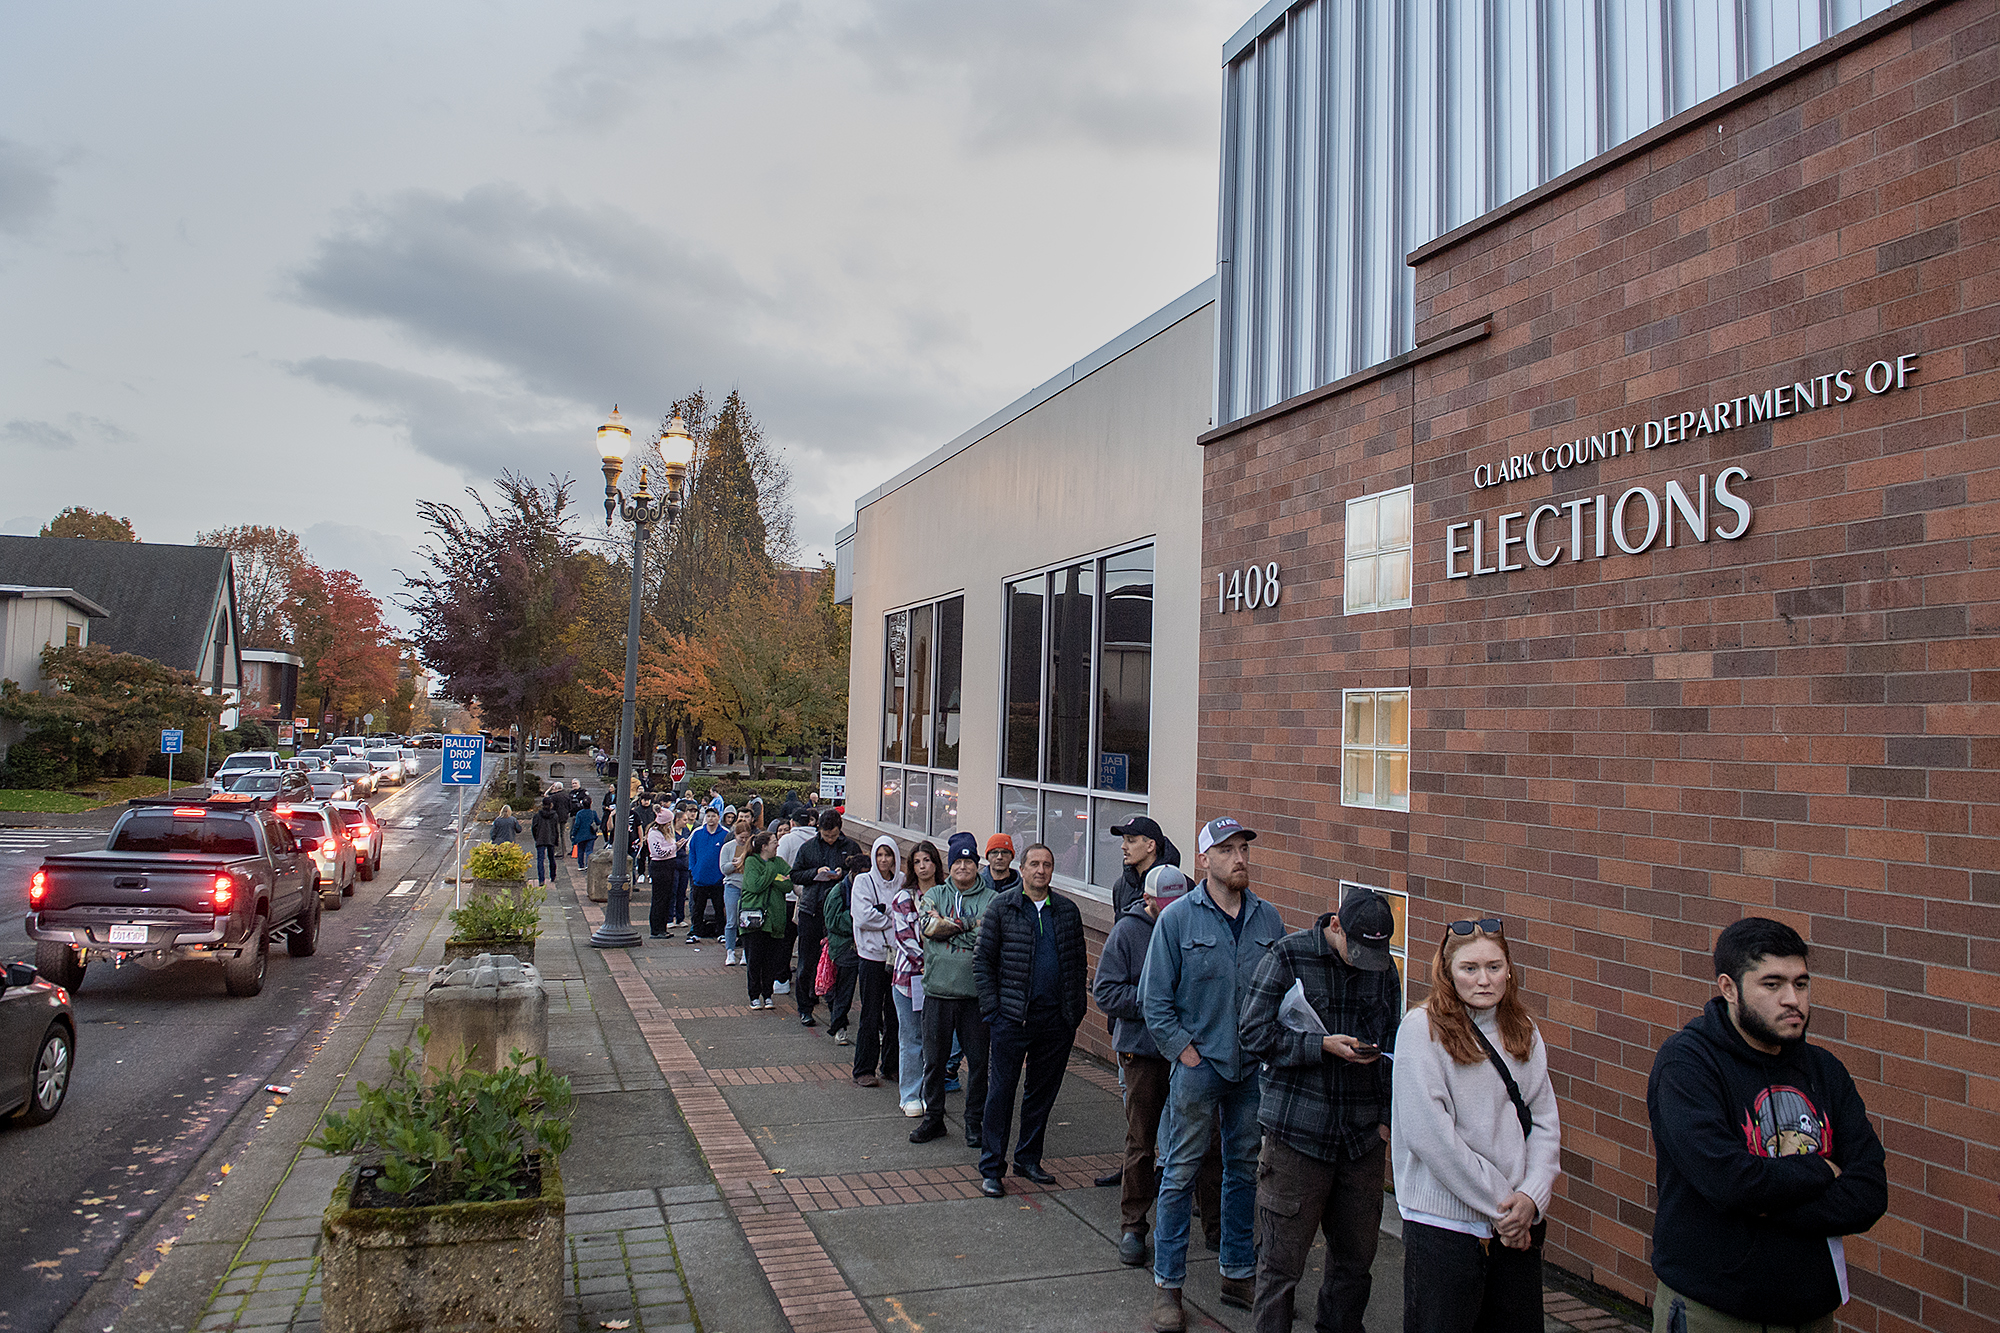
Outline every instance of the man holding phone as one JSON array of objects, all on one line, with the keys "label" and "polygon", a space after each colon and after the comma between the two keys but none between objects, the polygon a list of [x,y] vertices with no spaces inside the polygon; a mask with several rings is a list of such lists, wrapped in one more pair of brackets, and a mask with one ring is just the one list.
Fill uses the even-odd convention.
[{"label": "man holding phone", "polygon": [[862,855],[859,844],[843,833],[843,819],[837,811],[828,808],[818,819],[818,833],[798,849],[791,865],[791,877],[796,898],[799,941],[798,967],[794,993],[801,1026],[815,1027],[814,1011],[819,999],[815,990],[815,975],[825,931],[821,902],[827,886],[841,877],[847,857]]},{"label": "man holding phone", "polygon": [[1269,950],[1253,978],[1240,1015],[1240,1042],[1246,1055],[1263,1063],[1259,1119],[1264,1135],[1257,1173],[1257,1268],[1253,1318],[1257,1333],[1281,1333],[1292,1328],[1296,1288],[1305,1270],[1315,1232],[1325,1233],[1327,1253],[1314,1324],[1319,1333],[1361,1333],[1379,1235],[1391,1106],[1389,1065],[1402,1007],[1400,980],[1389,949],[1396,928],[1392,911],[1381,895],[1362,889],[1307,929],[1287,935]]}]

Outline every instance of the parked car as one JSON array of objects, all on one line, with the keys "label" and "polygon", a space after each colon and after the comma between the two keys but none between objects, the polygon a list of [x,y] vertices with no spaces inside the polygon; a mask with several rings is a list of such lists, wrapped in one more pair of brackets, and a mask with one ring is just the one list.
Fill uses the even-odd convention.
[{"label": "parked car", "polygon": [[364,802],[358,801],[338,801],[330,803],[346,825],[355,847],[359,877],[365,881],[372,880],[381,867],[384,840],[382,829],[371,808]]},{"label": "parked car", "polygon": [[280,766],[280,759],[275,751],[243,751],[226,758],[211,777],[208,784],[212,793],[229,790],[231,782],[237,777],[247,773],[275,770]]},{"label": "parked car", "polygon": [[329,894],[328,910],[340,910],[344,898],[352,895],[359,876],[357,850],[340,813],[323,802],[278,805],[277,813],[301,844],[311,851],[319,871],[319,881],[323,894]]},{"label": "parked car", "polygon": [[348,776],[328,768],[310,773],[307,777],[313,791],[313,798],[318,801],[351,800],[356,798]]},{"label": "parked car", "polygon": [[331,765],[331,770],[347,778],[357,797],[364,797],[375,792],[377,785],[374,767],[367,760],[355,757],[337,758]]},{"label": "parked car", "polygon": [[275,813],[273,800],[226,793],[194,805],[153,798],[134,799],[113,827],[104,850],[48,856],[30,879],[26,933],[37,943],[36,966],[42,975],[73,992],[80,987],[90,960],[131,958],[157,965],[188,958],[220,962],[228,994],[254,997],[264,985],[272,936],[281,933],[292,956],[310,956],[317,948],[322,906],[316,862]]},{"label": "parked car", "polygon": [[0,1115],[11,1115],[29,1126],[44,1123],[55,1117],[65,1099],[74,1063],[76,1025],[67,991],[55,981],[38,975],[35,966],[26,962],[10,962],[0,977]]},{"label": "parked car", "polygon": [[363,758],[374,770],[379,786],[401,786],[405,779],[403,767],[399,751],[390,747],[372,747],[365,752]]},{"label": "parked car", "polygon": [[226,794],[233,794],[271,797],[280,801],[311,800],[311,783],[306,774],[285,769],[237,773],[233,776],[226,790]]}]

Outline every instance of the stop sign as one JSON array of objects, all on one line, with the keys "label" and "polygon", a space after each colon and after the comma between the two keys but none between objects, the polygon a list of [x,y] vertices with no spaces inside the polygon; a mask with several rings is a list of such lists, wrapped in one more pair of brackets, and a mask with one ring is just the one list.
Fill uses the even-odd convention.
[{"label": "stop sign", "polygon": [[684,758],[676,757],[673,761],[670,768],[670,779],[673,784],[678,785],[684,781],[687,773],[687,765]]}]

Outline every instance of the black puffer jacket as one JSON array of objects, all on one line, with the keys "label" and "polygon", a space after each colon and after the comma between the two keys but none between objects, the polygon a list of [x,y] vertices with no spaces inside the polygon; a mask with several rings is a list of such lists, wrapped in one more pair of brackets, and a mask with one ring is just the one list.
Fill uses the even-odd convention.
[{"label": "black puffer jacket", "polygon": [[817,872],[824,867],[837,871],[837,877],[845,875],[845,862],[848,857],[862,854],[862,849],[854,839],[843,834],[830,844],[816,832],[801,848],[792,863],[791,873],[799,914],[805,916],[819,916],[822,892],[832,881],[821,882]]},{"label": "black puffer jacket", "polygon": [[[1037,934],[1036,908],[1026,901],[1022,888],[1016,887],[996,897],[981,920],[974,962],[980,1008],[987,1021],[1020,1024],[1026,1021]],[[1050,914],[1058,953],[1063,1018],[1072,1029],[1079,1025],[1087,1013],[1087,967],[1085,939],[1080,912],[1073,902],[1051,889],[1044,911]]]}]

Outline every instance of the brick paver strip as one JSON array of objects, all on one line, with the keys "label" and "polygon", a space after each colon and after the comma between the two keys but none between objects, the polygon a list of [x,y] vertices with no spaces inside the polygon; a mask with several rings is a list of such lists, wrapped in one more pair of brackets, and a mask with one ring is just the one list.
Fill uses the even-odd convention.
[{"label": "brick paver strip", "polygon": [[[725,1017],[755,1013],[746,1006],[672,1011],[662,1005],[635,959],[623,950],[605,950],[604,959],[667,1082],[727,1204],[741,1226],[791,1328],[798,1333],[871,1333],[875,1325],[807,1222],[794,1196],[784,1188],[727,1104],[715,1078],[701,1064],[674,1021],[676,1016]],[[576,901],[593,928],[602,921],[602,913],[579,892]]]}]

